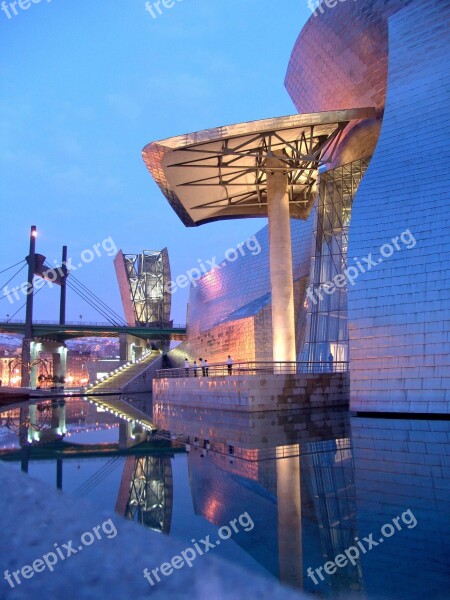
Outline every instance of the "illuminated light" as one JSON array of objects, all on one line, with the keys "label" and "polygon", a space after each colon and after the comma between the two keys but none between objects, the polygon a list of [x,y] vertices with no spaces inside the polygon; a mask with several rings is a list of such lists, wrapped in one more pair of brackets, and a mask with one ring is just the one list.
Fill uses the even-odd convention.
[{"label": "illuminated light", "polygon": [[37,230],[33,230],[31,234],[32,237],[36,238],[38,235]]}]

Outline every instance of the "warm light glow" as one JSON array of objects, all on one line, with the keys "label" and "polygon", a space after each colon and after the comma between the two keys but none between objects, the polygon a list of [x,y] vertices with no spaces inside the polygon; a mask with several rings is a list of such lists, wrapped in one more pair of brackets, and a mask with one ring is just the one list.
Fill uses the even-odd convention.
[{"label": "warm light glow", "polygon": [[204,515],[210,522],[214,522],[215,521],[215,517],[217,512],[221,507],[220,503],[214,498],[209,498],[205,507],[204,514]]}]

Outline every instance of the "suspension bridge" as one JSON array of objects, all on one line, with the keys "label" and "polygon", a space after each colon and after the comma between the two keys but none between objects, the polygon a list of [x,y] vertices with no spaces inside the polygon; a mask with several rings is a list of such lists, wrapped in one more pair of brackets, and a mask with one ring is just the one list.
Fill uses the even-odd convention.
[{"label": "suspension bridge", "polygon": [[[36,377],[36,365],[42,352],[50,352],[53,356],[53,375],[63,381],[66,373],[66,354],[65,341],[76,338],[93,337],[119,337],[120,359],[122,363],[137,360],[142,356],[149,341],[156,342],[163,349],[168,348],[171,340],[181,340],[185,338],[187,328],[183,325],[174,325],[172,321],[158,321],[154,318],[140,319],[136,309],[136,318],[126,315],[133,322],[127,321],[67,269],[67,246],[63,246],[61,265],[53,267],[45,263],[46,257],[36,252],[37,227],[32,226],[30,231],[29,254],[23,259],[0,271],[0,282],[3,275],[6,281],[0,288],[0,301],[9,302],[22,299],[20,293],[26,298],[12,315],[7,314],[5,319],[0,320],[0,333],[22,335],[21,380],[23,387],[32,387]],[[34,299],[48,283],[60,287],[60,312],[58,321],[36,321],[33,316],[33,305]],[[105,320],[101,322],[73,322],[66,322],[66,303],[67,289],[77,297],[77,301],[83,301]],[[139,277],[128,281],[130,293],[137,309],[136,290],[141,292],[140,304],[153,301],[154,288],[150,292],[147,287],[148,273],[144,273],[144,281],[139,281]],[[27,269],[27,281],[16,285],[21,273]],[[160,301],[164,302],[166,297],[164,285],[160,291]],[[21,320],[16,317],[25,308],[25,319]]]},{"label": "suspension bridge", "polygon": [[[33,332],[36,337],[43,337],[57,341],[85,337],[116,337],[122,334],[134,335],[143,339],[159,339],[184,340],[186,335],[186,324],[158,323],[130,325],[100,298],[72,274],[65,283],[78,299],[93,308],[105,321],[88,322],[81,319],[77,321],[65,321],[33,320]],[[20,267],[6,281],[0,288],[0,300],[17,299],[19,289],[25,289],[26,285],[13,286],[13,283],[27,266],[27,260],[25,259],[0,271],[0,276],[18,266]],[[18,334],[25,335],[26,319],[14,319],[18,314],[26,308],[26,299],[12,315],[0,320],[0,333]],[[34,298],[49,282],[45,281],[45,283],[32,291]],[[44,263],[43,267],[49,271],[54,269]]]}]

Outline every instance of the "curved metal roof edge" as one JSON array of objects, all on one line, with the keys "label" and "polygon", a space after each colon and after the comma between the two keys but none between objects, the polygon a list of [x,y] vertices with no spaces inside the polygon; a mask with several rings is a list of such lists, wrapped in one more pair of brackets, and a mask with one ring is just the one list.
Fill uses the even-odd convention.
[{"label": "curved metal roof edge", "polygon": [[163,151],[180,149],[189,147],[193,145],[211,142],[229,138],[269,131],[328,124],[373,118],[377,115],[374,107],[363,107],[365,108],[343,109],[314,113],[297,114],[251,121],[212,128],[167,138],[151,142],[144,147],[142,152],[158,148]]}]

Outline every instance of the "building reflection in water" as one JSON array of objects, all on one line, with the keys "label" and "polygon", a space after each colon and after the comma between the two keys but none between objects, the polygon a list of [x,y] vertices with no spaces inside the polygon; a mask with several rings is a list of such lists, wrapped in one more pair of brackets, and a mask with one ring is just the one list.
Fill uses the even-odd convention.
[{"label": "building reflection in water", "polygon": [[395,598],[447,600],[450,594],[450,420],[361,418],[355,416],[351,421],[351,432],[355,469],[355,482],[358,524],[362,537],[373,532],[375,541],[379,541],[381,527],[410,509],[417,523],[412,522],[410,528],[400,519],[402,529],[360,558],[366,589],[370,591],[370,598]]},{"label": "building reflection in water", "polygon": [[129,519],[134,520],[147,527],[160,532],[169,533],[171,524],[173,501],[172,456],[143,456],[137,457],[131,456],[126,458],[115,509],[117,513]]},{"label": "building reflection in water", "polygon": [[[268,572],[290,586],[330,598],[368,600],[447,598],[450,585],[450,449],[450,422],[436,420],[367,418],[352,416],[340,409],[245,414],[227,411],[157,405],[154,411],[154,421],[164,438],[180,440],[188,451],[187,462],[189,481],[182,479],[181,493],[174,498],[172,466],[174,447],[160,451],[158,444],[145,455],[130,455],[114,459],[119,464],[124,461],[122,476],[110,487],[118,513],[156,531],[170,533],[174,501],[183,508],[183,519],[190,517],[183,499],[192,495],[194,511],[219,528],[247,511],[254,523],[254,529],[234,535],[233,540]],[[316,574],[317,586],[308,573],[308,568],[318,569],[370,534],[378,545],[356,559],[356,565],[347,564],[329,576],[322,570],[323,580]],[[55,407],[54,415],[45,409],[29,415],[37,428],[50,432],[64,426],[62,407]],[[385,538],[382,547],[379,541],[382,527],[409,510],[414,514],[415,523]],[[66,419],[78,423],[85,417],[84,426],[99,425],[96,419],[111,419],[106,413],[90,417],[73,408],[69,400],[65,409]],[[25,420],[17,408],[2,414],[3,428],[10,434],[13,421],[16,436]],[[86,480],[81,477],[81,485],[102,482],[103,465]],[[62,459],[56,461],[58,487],[62,487]],[[24,446],[21,468],[27,470],[29,445]],[[14,450],[19,461],[21,451]]]},{"label": "building reflection in water", "polygon": [[23,402],[9,406],[5,406],[0,409],[0,438],[3,449],[10,449],[32,445],[37,446],[42,443],[49,443],[67,440],[73,435],[89,429],[116,426],[118,419],[112,414],[104,411],[98,412],[96,407],[83,399],[75,397],[57,398],[43,398],[36,402]]},{"label": "building reflection in water", "polygon": [[353,459],[350,443],[350,426],[348,413],[337,408],[319,413],[303,412],[236,414],[229,412],[157,407],[155,411],[157,425],[189,443],[189,476],[195,511],[219,528],[247,510],[256,525],[251,533],[235,536],[234,540],[267,570],[283,582],[297,588],[314,591],[319,587],[347,593],[349,589],[362,590],[362,580],[359,566],[344,569],[318,587],[305,576],[308,566],[321,565],[346,549],[357,534]]},{"label": "building reflection in water", "polygon": [[[250,414],[158,405],[154,407],[156,425],[187,444],[190,485],[195,512],[219,528],[247,510],[256,525],[251,532],[235,536],[233,540],[273,575],[291,586],[332,598],[380,599],[401,598],[446,598],[450,580],[450,535],[448,517],[450,506],[448,445],[450,426],[449,421],[389,420],[350,417],[348,413],[337,409],[320,412],[301,412]],[[412,510],[421,526],[421,530],[405,527],[385,542],[382,548],[375,548],[328,576],[322,569],[323,580],[316,574],[317,585],[307,574],[307,569],[321,567],[371,533],[378,540],[381,528],[408,509]]]}]

